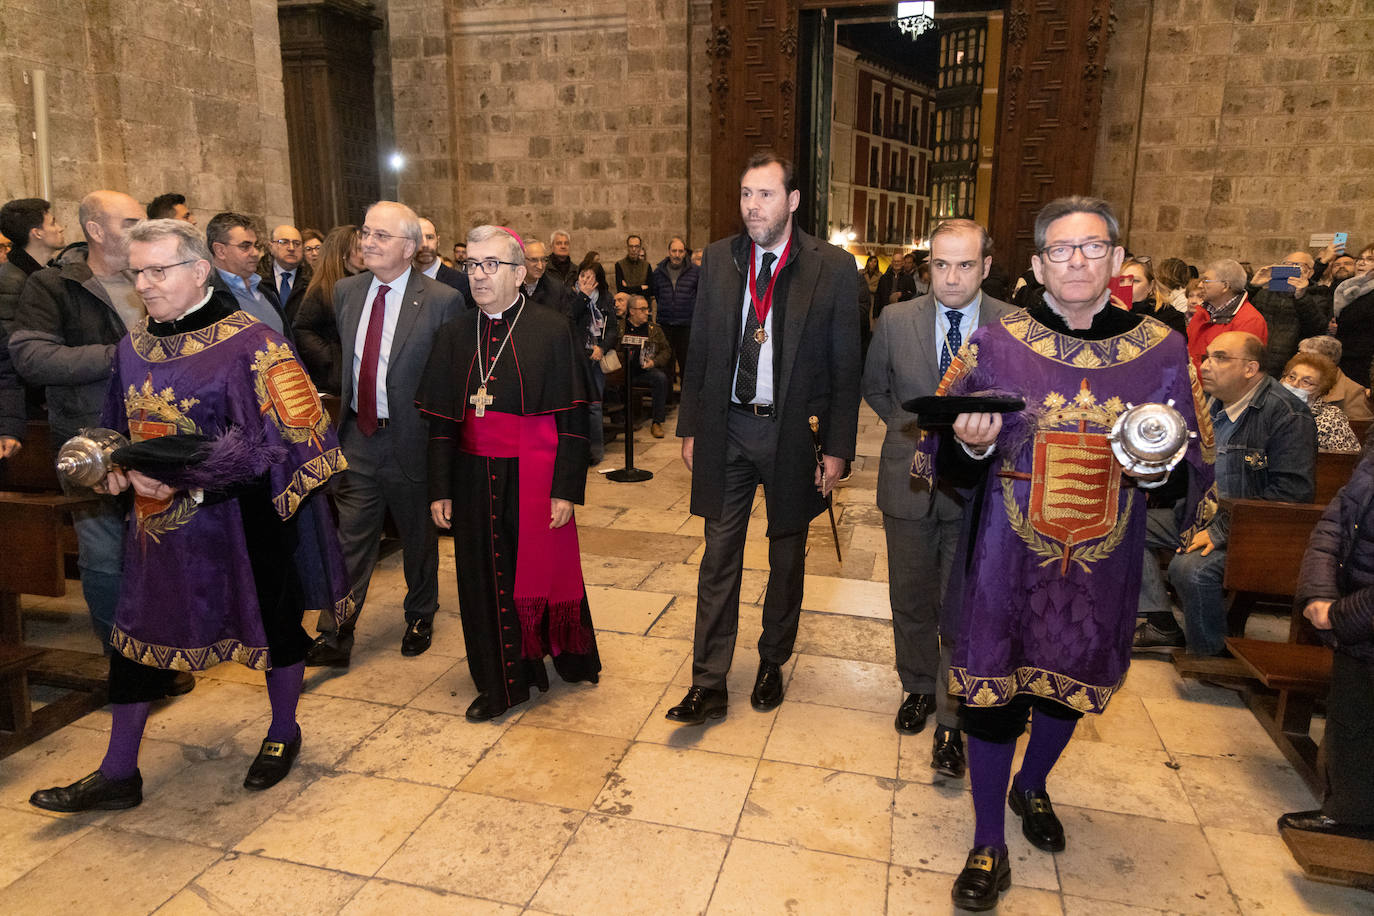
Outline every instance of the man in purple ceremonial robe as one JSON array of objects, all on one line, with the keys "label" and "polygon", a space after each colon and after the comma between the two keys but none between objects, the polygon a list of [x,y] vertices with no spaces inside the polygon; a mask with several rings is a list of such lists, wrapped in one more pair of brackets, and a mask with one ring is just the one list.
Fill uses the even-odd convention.
[{"label": "man in purple ceremonial robe", "polygon": [[300,624],[306,607],[341,618],[351,613],[347,579],[327,504],[314,496],[345,463],[314,386],[283,337],[241,309],[232,294],[207,288],[211,258],[202,238],[191,224],[167,219],[140,222],[130,232],[128,279],[147,306],[148,319],[119,344],[102,422],[139,444],[167,436],[199,436],[208,439],[206,456],[194,468],[169,469],[160,480],[134,470],[110,472],[103,488],[116,495],[132,487],[125,532],[125,567],[113,629],[109,684],[112,713],[111,741],[99,769],[74,784],[37,791],[29,800],[37,807],[63,812],[134,807],[143,799],[137,753],[152,699],[163,697],[175,671],[198,671],[232,660],[265,672],[272,717],[267,736],[245,779],[244,788],[259,790],[275,785],[288,773],[302,745],[296,712],[310,640]]},{"label": "man in purple ceremonial robe", "polygon": [[[951,692],[962,697],[975,816],[974,846],[951,892],[956,906],[971,910],[991,909],[1010,884],[1003,795],[1032,845],[1051,852],[1064,849],[1065,839],[1046,790],[1046,779],[1084,712],[1101,713],[1124,679],[1130,656],[1142,566],[1146,489],[1165,483],[1165,472],[1142,475],[1126,471],[1114,456],[1107,434],[1131,404],[1172,402],[1194,435],[1173,475],[1187,474],[1187,517],[1194,528],[1205,523],[1213,507],[1213,438],[1183,338],[1160,321],[1110,305],[1108,283],[1124,260],[1115,217],[1106,201],[1074,196],[1047,203],[1035,222],[1034,276],[1045,285],[1045,302],[978,328],[951,364],[937,393],[952,395],[996,394],[1024,399],[1025,410],[1009,414],[960,414],[950,436],[924,436],[912,472],[929,479],[937,472],[976,491],[966,530],[967,545],[944,604],[961,615],[952,628],[958,634],[950,671]],[[1015,746],[1029,719],[1032,731],[1022,765],[1008,789]]]},{"label": "man in purple ceremonial robe", "polygon": [[448,322],[437,333],[416,397],[417,407],[430,420],[429,479],[433,523],[454,533],[460,611],[469,668],[478,693],[465,712],[470,721],[486,721],[527,700],[531,688],[549,689],[544,657],[551,654],[555,669],[566,682],[598,682],[601,666],[582,576],[573,506],[583,501],[588,460],[588,418],[583,351],[564,315],[524,296],[525,252],[519,239],[505,228],[481,225],[468,234],[465,267],[476,308]]}]

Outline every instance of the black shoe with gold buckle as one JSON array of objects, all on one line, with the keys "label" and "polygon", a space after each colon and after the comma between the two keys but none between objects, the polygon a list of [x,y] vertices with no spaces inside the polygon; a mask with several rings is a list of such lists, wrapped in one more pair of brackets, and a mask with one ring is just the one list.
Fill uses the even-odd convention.
[{"label": "black shoe with gold buckle", "polygon": [[299,731],[294,741],[286,743],[265,739],[258,754],[251,765],[243,783],[244,788],[251,790],[264,790],[277,784],[289,773],[301,747],[301,736]]},{"label": "black shoe with gold buckle", "polygon": [[964,868],[955,880],[951,892],[951,898],[956,908],[978,912],[988,910],[997,906],[1000,893],[1010,888],[1011,878],[1008,856],[994,846],[978,846],[970,851]]},{"label": "black shoe with gold buckle", "polygon": [[1021,818],[1023,834],[1030,843],[1043,851],[1052,852],[1064,851],[1066,843],[1062,825],[1054,811],[1048,794],[1042,790],[1019,791],[1013,782],[1008,794],[1008,802],[1011,810]]}]

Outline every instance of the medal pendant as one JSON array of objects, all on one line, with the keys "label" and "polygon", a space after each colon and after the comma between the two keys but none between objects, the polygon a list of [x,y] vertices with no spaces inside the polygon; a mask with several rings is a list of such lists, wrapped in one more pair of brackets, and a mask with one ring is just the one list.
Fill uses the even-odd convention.
[{"label": "medal pendant", "polygon": [[475,416],[479,418],[484,416],[486,406],[493,402],[494,398],[488,395],[485,385],[481,385],[475,394],[469,397],[469,402],[475,406]]},{"label": "medal pendant", "polygon": [[762,344],[766,342],[768,338],[766,331],[761,327],[754,332],[753,338],[757,343]]}]

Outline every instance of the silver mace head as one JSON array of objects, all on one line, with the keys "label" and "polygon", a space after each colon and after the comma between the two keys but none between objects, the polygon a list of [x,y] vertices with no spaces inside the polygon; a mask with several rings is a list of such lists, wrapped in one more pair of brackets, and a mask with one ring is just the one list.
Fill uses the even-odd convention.
[{"label": "silver mace head", "polygon": [[111,455],[117,449],[130,444],[128,438],[113,430],[102,428],[84,428],[61,447],[56,464],[58,475],[65,484],[78,487],[94,487],[102,481],[113,467]]},{"label": "silver mace head", "polygon": [[1126,471],[1151,475],[1171,470],[1184,456],[1189,438],[1195,435],[1188,428],[1184,418],[1170,399],[1167,403],[1149,403],[1130,406],[1119,416],[1109,436],[1114,454]]}]

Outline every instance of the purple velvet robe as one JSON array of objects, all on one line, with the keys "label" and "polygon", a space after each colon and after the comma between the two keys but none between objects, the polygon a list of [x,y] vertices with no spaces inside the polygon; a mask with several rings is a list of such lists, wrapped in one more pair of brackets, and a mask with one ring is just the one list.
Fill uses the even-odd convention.
[{"label": "purple velvet robe", "polygon": [[[286,340],[246,312],[236,311],[202,329],[160,337],[136,328],[119,345],[102,422],[138,442],[179,432],[215,436],[232,426],[255,442],[284,450],[285,459],[271,464],[265,476],[275,516],[296,526],[294,566],[299,576],[301,602],[341,620],[351,613],[347,577],[327,505],[309,497],[347,466],[317,392]],[[123,581],[111,643],[115,650],[144,666],[200,671],[230,659],[260,671],[272,667],[250,556],[239,498],[232,495],[242,479],[226,481],[225,494],[207,494],[201,503],[185,490],[162,502],[135,495],[126,525]]]},{"label": "purple velvet robe", "polygon": [[[1107,437],[1118,416],[1131,404],[1173,401],[1194,433],[1185,456],[1189,478],[1184,544],[1215,509],[1212,466],[1215,447],[1202,396],[1183,338],[1149,317],[1128,332],[1098,340],[1085,340],[1054,331],[1023,311],[997,322],[977,329],[951,365],[937,393],[955,395],[990,393],[1015,395],[1027,402],[1025,411],[1006,415],[987,473],[966,574],[950,583],[961,611],[950,673],[950,690],[973,707],[1001,706],[1022,692],[1050,698],[1082,712],[1101,713],[1127,673],[1137,612],[1144,549],[1146,496],[1115,460]],[[912,473],[932,480],[936,471],[937,437],[926,433],[916,455]]]}]

